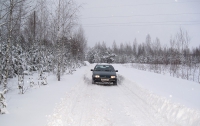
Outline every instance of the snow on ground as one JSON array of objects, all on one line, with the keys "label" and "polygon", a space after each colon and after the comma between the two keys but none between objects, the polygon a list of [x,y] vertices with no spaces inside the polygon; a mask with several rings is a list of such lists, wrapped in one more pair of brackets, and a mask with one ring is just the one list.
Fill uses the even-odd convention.
[{"label": "snow on ground", "polygon": [[[54,76],[48,76],[48,85],[29,90],[24,95],[19,95],[18,92],[13,89],[7,96],[8,108],[9,114],[4,115],[0,115],[0,121],[2,126],[59,126],[66,126],[70,125],[77,126],[146,126],[189,126],[196,126],[200,125],[200,106],[199,102],[200,96],[200,85],[192,82],[171,77],[152,73],[131,68],[129,65],[124,65],[114,64],[114,66],[118,71],[119,69],[118,76],[120,80],[118,86],[113,86],[97,85],[91,84],[91,78],[92,72],[90,71],[94,66],[96,64],[86,64],[89,66],[85,66],[75,71],[73,75],[66,75],[62,77],[61,82],[58,82]],[[15,82],[17,80],[12,80],[11,82]]]},{"label": "snow on ground", "polygon": [[[61,98],[65,96],[66,92],[70,91],[73,86],[78,83],[84,74],[85,72],[86,67],[81,67],[83,68],[78,69],[78,73],[76,70],[73,75],[65,75],[60,79],[63,81],[58,82],[56,77],[57,76],[53,75],[48,76],[48,85],[40,87],[36,86],[32,89],[27,90],[25,94],[19,94],[19,90],[17,88],[17,78],[9,81],[11,85],[13,85],[11,90],[9,92],[6,97],[7,103],[8,104],[7,109],[9,113],[10,114],[0,115],[0,126],[44,126],[46,125],[47,115],[52,114],[53,110],[56,105],[56,104],[60,102]],[[37,74],[32,75],[34,76],[28,76],[34,78],[35,83],[37,83]],[[24,82],[28,81],[28,77],[25,77],[26,81]]]},{"label": "snow on ground", "polygon": [[115,67],[119,69],[120,72],[119,73],[124,76],[131,81],[136,83],[142,87],[147,89],[160,96],[163,96],[170,99],[174,102],[177,102],[190,108],[199,109],[200,111],[200,100],[197,99],[200,99],[200,85],[197,83],[190,81],[185,80],[180,78],[177,78],[165,75],[157,74],[156,73],[139,70],[132,68],[130,64],[127,64],[122,66],[120,65],[114,65]]},{"label": "snow on ground", "polygon": [[[152,107],[161,115],[168,120],[182,126],[183,125],[193,125],[195,126],[200,125],[200,101],[197,99],[200,99],[200,85],[194,82],[189,81],[172,77],[170,76],[166,76],[150,72],[133,69],[130,65],[126,64],[124,65],[114,65],[120,72],[120,74],[126,77],[126,80],[129,80],[134,84],[140,87],[141,91],[140,91],[136,94],[143,93],[139,95]],[[129,83],[124,83],[124,86],[128,84]],[[135,92],[138,90],[134,91]]]}]

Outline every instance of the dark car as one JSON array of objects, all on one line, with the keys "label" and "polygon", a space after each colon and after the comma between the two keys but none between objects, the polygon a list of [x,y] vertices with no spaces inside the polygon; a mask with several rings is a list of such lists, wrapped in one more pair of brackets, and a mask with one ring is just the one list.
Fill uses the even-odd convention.
[{"label": "dark car", "polygon": [[111,84],[117,85],[117,77],[116,72],[118,72],[118,71],[117,69],[116,71],[112,65],[96,65],[93,70],[92,68],[91,71],[93,71],[92,78],[92,84],[95,84],[97,82],[102,82],[107,84],[108,82],[108,84],[113,83]]}]

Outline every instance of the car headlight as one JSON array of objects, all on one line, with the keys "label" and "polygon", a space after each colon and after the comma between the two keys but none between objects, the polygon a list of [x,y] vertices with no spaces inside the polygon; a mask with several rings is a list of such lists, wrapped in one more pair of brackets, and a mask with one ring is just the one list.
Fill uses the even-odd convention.
[{"label": "car headlight", "polygon": [[100,78],[100,76],[99,75],[95,75],[95,78]]},{"label": "car headlight", "polygon": [[111,76],[111,78],[116,78],[116,76]]}]

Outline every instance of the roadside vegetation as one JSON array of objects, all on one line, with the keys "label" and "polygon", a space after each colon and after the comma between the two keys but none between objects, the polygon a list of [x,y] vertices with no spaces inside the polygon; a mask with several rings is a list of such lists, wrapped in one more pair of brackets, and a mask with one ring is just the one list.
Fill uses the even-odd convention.
[{"label": "roadside vegetation", "polygon": [[[1,26],[0,37],[0,61],[1,65],[0,70],[0,83],[2,89],[7,89],[7,84],[8,78],[18,77],[22,79],[24,74],[32,74],[32,72],[37,71],[40,75],[44,72],[53,72],[57,77],[59,81],[62,74],[66,71],[70,73],[82,64],[85,56],[85,51],[87,42],[84,36],[84,32],[80,25],[78,25],[78,17],[77,15],[80,7],[72,0],[60,0],[54,3],[53,7],[49,10],[48,5],[46,0],[41,0],[36,2],[29,0],[3,0],[0,4],[0,22]],[[50,10],[54,7],[55,11]]]},{"label": "roadside vegetation", "polygon": [[[6,105],[6,100],[5,94],[11,90],[8,84],[9,79],[17,77],[18,79],[18,87],[20,94],[24,94],[28,88],[24,86],[24,80],[25,76],[34,74],[34,73],[38,74],[38,82],[41,85],[47,85],[47,76],[43,73],[53,73],[56,77],[59,82],[62,78],[61,76],[65,73],[71,74],[79,67],[84,66],[85,51],[87,44],[82,27],[78,24],[78,14],[80,7],[72,0],[65,0],[51,1],[39,0],[38,1],[32,0],[1,0],[0,3],[0,72],[0,91],[2,91],[0,99],[0,113],[4,113]],[[30,87],[33,87],[34,84],[30,77]]]}]

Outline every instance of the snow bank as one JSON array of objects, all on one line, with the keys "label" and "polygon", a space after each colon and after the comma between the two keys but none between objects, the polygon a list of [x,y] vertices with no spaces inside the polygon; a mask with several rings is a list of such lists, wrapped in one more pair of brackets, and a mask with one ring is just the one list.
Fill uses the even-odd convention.
[{"label": "snow bank", "polygon": [[[139,97],[143,99],[143,101],[147,103],[152,109],[152,111],[156,111],[157,115],[153,115],[156,116],[162,116],[162,119],[167,119],[167,121],[174,125],[174,124],[184,126],[199,126],[200,124],[200,111],[198,110],[192,109],[180,104],[174,102],[169,99],[162,96],[160,96],[152,92],[151,92],[147,89],[141,88],[141,87],[127,78],[126,79],[122,79],[121,85],[131,91]],[[125,78],[121,75],[120,76],[119,74],[120,78]]]},{"label": "snow bank", "polygon": [[197,109],[200,110],[200,100],[197,99],[200,99],[200,85],[194,82],[193,82],[179,78],[175,78],[168,75],[164,75],[142,70],[135,69],[128,65],[122,65],[114,64],[115,68],[119,70],[119,72],[118,73],[129,79],[130,79],[130,81],[134,82],[141,87],[150,91],[156,94],[157,95],[162,96],[168,99],[171,99],[172,102],[179,103],[189,108]]},{"label": "snow bank", "polygon": [[165,118],[169,120],[169,121],[174,123],[178,125],[185,126],[199,126],[200,124],[200,114],[199,110],[195,110],[176,103],[174,103],[170,100],[154,94],[152,93],[147,94],[146,92],[145,96],[146,94],[145,98],[148,104],[152,106],[154,110],[155,110]]},{"label": "snow bank", "polygon": [[114,64],[115,69],[118,69],[120,74],[124,76],[124,81],[128,81],[129,82],[124,82],[121,84],[128,84],[122,86],[127,86],[127,88],[132,90],[135,93],[141,96],[152,108],[155,111],[160,115],[161,115],[168,120],[173,124],[175,123],[175,124],[183,126],[195,126],[200,125],[200,87],[197,83],[185,80],[178,78],[170,77],[172,76],[158,74],[146,71],[138,70],[133,68],[128,64],[122,65],[118,64]]}]

